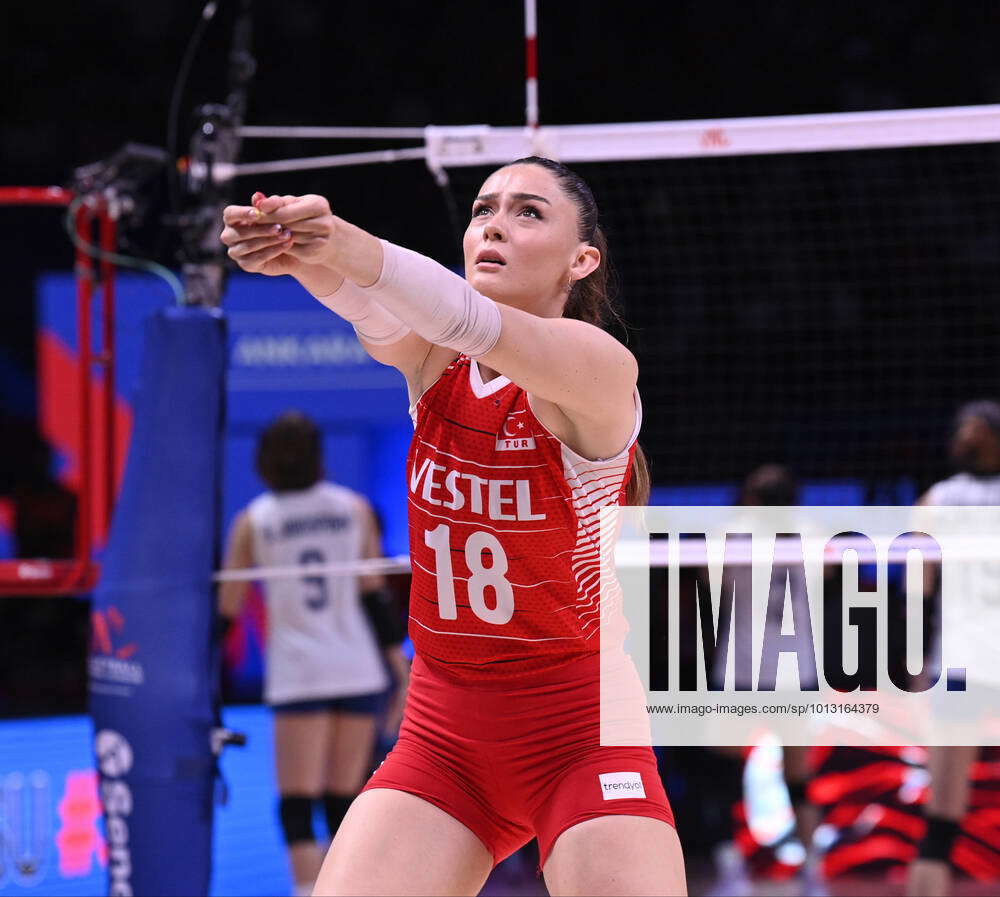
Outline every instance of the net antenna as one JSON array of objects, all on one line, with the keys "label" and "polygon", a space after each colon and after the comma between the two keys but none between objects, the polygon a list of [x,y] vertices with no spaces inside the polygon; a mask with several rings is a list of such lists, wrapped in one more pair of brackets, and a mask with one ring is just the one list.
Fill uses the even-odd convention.
[{"label": "net antenna", "polygon": [[[113,506],[116,463],[115,447],[114,312],[115,266],[110,257],[115,246],[119,210],[114,198],[98,194],[82,197],[60,187],[17,187],[0,187],[0,206],[43,206],[68,209],[74,220],[76,241],[77,323],[78,356],[77,360],[78,452],[79,485],[77,493],[73,557],[68,559],[22,558],[0,561],[0,596],[23,595],[50,596],[89,592],[97,582],[100,567],[92,560],[98,532],[109,524]],[[99,350],[94,347],[93,299],[99,279],[101,302],[100,326],[101,342]],[[103,371],[97,405],[99,412],[94,415],[92,373],[96,365]],[[100,247],[100,258],[96,261],[86,247]]]},{"label": "net antenna", "polygon": [[525,14],[524,18],[525,34],[525,84],[526,106],[526,126],[533,131],[537,130],[539,123],[538,88],[537,43],[537,17],[536,0],[525,0]]},{"label": "net antenna", "polygon": [[524,26],[525,30],[525,92],[526,134],[530,147],[530,154],[551,158],[557,158],[546,141],[543,133],[539,128],[538,55],[537,0],[525,0]]}]

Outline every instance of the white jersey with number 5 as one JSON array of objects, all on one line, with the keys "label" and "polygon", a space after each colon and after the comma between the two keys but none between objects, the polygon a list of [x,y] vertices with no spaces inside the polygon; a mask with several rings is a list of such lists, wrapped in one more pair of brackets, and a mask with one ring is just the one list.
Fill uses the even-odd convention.
[{"label": "white jersey with number 5", "polygon": [[[272,704],[351,696],[381,691],[389,685],[378,647],[360,601],[357,576],[305,575],[293,578],[269,579],[265,584],[268,624],[264,700]],[[297,564],[351,562],[362,557],[366,517],[363,497],[348,489],[325,481],[303,491],[262,494],[249,505],[248,512],[253,531],[254,557],[258,566],[288,566]]]}]

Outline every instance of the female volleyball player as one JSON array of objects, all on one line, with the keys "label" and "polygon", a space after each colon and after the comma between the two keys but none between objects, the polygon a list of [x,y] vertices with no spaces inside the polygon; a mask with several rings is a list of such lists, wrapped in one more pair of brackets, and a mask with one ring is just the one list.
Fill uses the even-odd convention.
[{"label": "female volleyball player", "polygon": [[[329,831],[334,834],[369,773],[378,718],[388,682],[383,655],[397,680],[396,696],[405,695],[409,664],[401,650],[402,632],[379,613],[381,576],[309,576],[271,580],[266,583],[268,629],[266,642],[265,699],[274,709],[274,729],[280,821],[288,848],[296,894],[310,894],[323,858],[313,830],[313,806],[322,804]],[[350,562],[382,555],[374,513],[364,496],[323,479],[321,433],[314,422],[299,412],[286,412],[270,424],[259,437],[256,460],[257,472],[270,489],[237,515],[231,528],[224,567],[284,566],[307,562]],[[220,611],[225,618],[237,617],[246,597],[247,582],[226,582],[219,591]]]},{"label": "female volleyball player", "polygon": [[255,197],[251,207],[228,206],[222,240],[245,271],[293,275],[323,303],[353,324],[371,357],[396,367],[407,377],[415,429],[407,464],[413,575],[410,630],[417,652],[400,740],[352,806],[328,854],[316,888],[322,894],[457,894],[478,892],[493,866],[536,835],[546,882],[552,894],[684,894],[682,851],[650,748],[601,747],[598,726],[598,624],[602,620],[598,509],[624,502],[643,503],[648,487],[636,443],[640,422],[636,359],[598,325],[608,307],[606,249],[591,191],[575,173],[550,160],[533,157],[502,167],[487,179],[474,203],[464,241],[466,281],[419,254],[382,241],[333,215],[323,197]]}]

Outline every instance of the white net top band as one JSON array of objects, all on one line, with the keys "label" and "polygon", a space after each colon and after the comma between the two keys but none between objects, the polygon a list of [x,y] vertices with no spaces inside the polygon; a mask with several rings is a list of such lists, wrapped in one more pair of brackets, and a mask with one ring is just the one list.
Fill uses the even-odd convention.
[{"label": "white net top band", "polygon": [[479,126],[450,127],[428,126],[425,137],[428,165],[432,168],[500,164],[538,151],[568,163],[581,162],[790,153],[976,143],[1000,141],[1000,105],[971,106],[820,115],[803,115],[664,122],[547,126],[532,132],[524,128]]}]

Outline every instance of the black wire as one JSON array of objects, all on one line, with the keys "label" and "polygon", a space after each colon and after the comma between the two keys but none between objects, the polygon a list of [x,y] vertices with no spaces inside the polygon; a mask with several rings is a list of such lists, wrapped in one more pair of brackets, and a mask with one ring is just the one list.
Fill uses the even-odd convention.
[{"label": "black wire", "polygon": [[443,170],[439,173],[435,173],[435,179],[442,192],[448,215],[455,247],[456,261],[464,263],[464,257],[462,251],[462,247],[465,228],[464,223],[459,216],[455,195],[447,172]]},{"label": "black wire", "polygon": [[168,182],[170,208],[175,213],[180,212],[180,207],[177,138],[177,133],[179,126],[179,110],[185,87],[197,49],[209,24],[214,17],[218,7],[216,0],[208,0],[203,9],[201,15],[187,46],[173,87],[167,121],[167,150],[169,158]]}]

